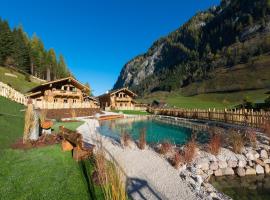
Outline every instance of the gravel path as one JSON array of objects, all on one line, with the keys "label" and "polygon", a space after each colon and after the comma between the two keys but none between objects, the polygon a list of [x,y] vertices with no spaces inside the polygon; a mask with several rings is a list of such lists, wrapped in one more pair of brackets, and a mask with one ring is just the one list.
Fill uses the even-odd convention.
[{"label": "gravel path", "polygon": [[94,119],[84,119],[85,123],[77,129],[83,136],[85,142],[94,143],[94,144],[101,139],[104,147],[111,155],[127,175],[128,179],[128,192],[132,199],[139,200],[157,200],[161,199],[184,200],[197,199],[197,198],[188,185],[179,177],[179,171],[175,170],[172,166],[159,155],[150,149],[140,150],[136,147],[123,149],[120,144],[112,140],[97,133],[96,128],[98,125],[98,121]]}]

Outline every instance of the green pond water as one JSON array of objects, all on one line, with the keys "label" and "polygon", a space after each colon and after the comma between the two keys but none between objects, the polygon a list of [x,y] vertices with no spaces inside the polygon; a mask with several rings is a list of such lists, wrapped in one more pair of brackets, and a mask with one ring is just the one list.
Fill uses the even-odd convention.
[{"label": "green pond water", "polygon": [[[117,119],[119,120],[102,121],[100,129],[100,133],[103,135],[114,138],[119,138],[121,134],[125,132],[129,133],[133,140],[139,140],[140,131],[145,128],[146,133],[146,137],[147,143],[157,143],[165,141],[169,141],[174,144],[179,145],[185,144],[186,142],[190,140],[192,133],[192,129],[184,127],[173,125],[168,124],[151,120],[147,120],[125,119]],[[208,139],[208,134],[204,132],[200,132],[197,136],[197,140],[202,143],[206,142]]]},{"label": "green pond water", "polygon": [[261,175],[259,176],[248,176],[242,177],[232,176],[216,177],[212,177],[210,181],[213,186],[220,191],[224,193],[229,196],[235,200],[270,200],[270,176]]}]

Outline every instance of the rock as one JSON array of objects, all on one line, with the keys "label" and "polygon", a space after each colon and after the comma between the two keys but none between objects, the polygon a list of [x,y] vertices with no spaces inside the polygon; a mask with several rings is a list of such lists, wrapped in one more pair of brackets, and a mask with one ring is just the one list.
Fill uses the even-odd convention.
[{"label": "rock", "polygon": [[234,172],[232,168],[228,167],[224,169],[224,175],[234,175]]},{"label": "rock", "polygon": [[254,164],[250,159],[248,162],[248,166],[253,167],[254,165]]},{"label": "rock", "polygon": [[262,160],[258,159],[257,158],[256,163],[262,166],[266,165],[265,164]]},{"label": "rock", "polygon": [[264,169],[261,165],[257,164],[255,168],[256,169],[256,173],[259,174],[264,174]]},{"label": "rock", "polygon": [[222,169],[227,168],[227,162],[225,161],[220,160],[218,164],[220,166],[218,167]]},{"label": "rock", "polygon": [[247,160],[242,159],[238,161],[238,167],[246,167],[247,162],[245,161]]},{"label": "rock", "polygon": [[209,169],[209,160],[204,158],[205,159],[198,159],[196,162],[196,166],[195,164],[196,168],[197,168],[201,169],[205,171]]},{"label": "rock", "polygon": [[236,161],[238,160],[229,160],[228,163],[228,167],[235,168],[236,167],[238,162]]},{"label": "rock", "polygon": [[218,176],[222,176],[223,174],[222,170],[221,169],[217,169],[214,173],[214,175],[218,177]]},{"label": "rock", "polygon": [[245,154],[247,155],[244,156],[246,156],[248,160],[257,160],[255,159],[259,158],[259,154],[255,151],[253,150],[249,150],[251,151],[247,151],[249,152]]},{"label": "rock", "polygon": [[204,173],[202,169],[196,169],[195,173],[198,175],[202,175]]},{"label": "rock", "polygon": [[256,170],[252,168],[247,168],[246,171],[246,175],[256,175]]},{"label": "rock", "polygon": [[268,157],[267,151],[263,149],[260,151],[260,157],[263,159],[267,159]]},{"label": "rock", "polygon": [[242,167],[238,167],[236,170],[237,175],[241,177],[245,176],[246,173],[244,168]]},{"label": "rock", "polygon": [[219,166],[217,162],[213,162],[211,163],[209,168],[211,169],[209,170],[217,170]]},{"label": "rock", "polygon": [[264,169],[266,174],[269,174],[270,172],[270,168],[268,164],[265,164]]},{"label": "rock", "polygon": [[267,164],[270,164],[270,159],[265,159],[263,162]]}]

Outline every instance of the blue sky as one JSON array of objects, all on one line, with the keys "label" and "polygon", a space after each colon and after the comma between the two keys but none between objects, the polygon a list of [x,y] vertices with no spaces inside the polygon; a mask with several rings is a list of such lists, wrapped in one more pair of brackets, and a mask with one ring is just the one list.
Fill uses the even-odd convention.
[{"label": "blue sky", "polygon": [[112,88],[124,64],[135,56],[144,53],[156,39],[166,35],[179,27],[197,12],[219,4],[220,0],[35,0],[0,0],[0,14],[1,18],[8,20],[11,26],[23,25],[25,31],[31,36],[35,33],[42,39],[46,48],[54,48],[58,54],[62,53],[66,60],[68,66],[75,76],[82,82],[89,82],[96,96]]}]

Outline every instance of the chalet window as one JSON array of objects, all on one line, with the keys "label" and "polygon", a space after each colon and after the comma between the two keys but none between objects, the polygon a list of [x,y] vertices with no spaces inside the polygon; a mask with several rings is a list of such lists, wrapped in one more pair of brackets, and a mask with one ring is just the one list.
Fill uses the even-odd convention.
[{"label": "chalet window", "polygon": [[76,99],[73,99],[73,103],[76,103]]},{"label": "chalet window", "polygon": [[122,103],[120,103],[120,107],[122,107]]},{"label": "chalet window", "polygon": [[38,98],[37,100],[36,98],[36,101],[40,101],[42,100]]},{"label": "chalet window", "polygon": [[54,103],[58,102],[57,101],[57,99],[54,99]]},{"label": "chalet window", "polygon": [[64,99],[64,103],[68,103],[68,100],[66,99]]}]

